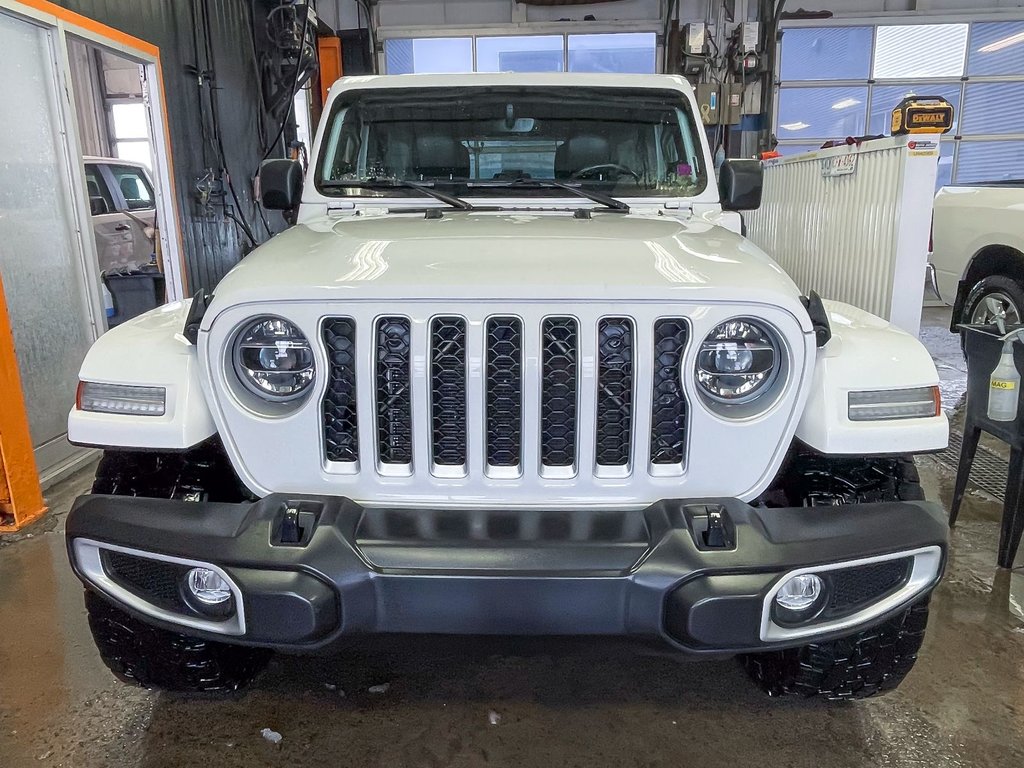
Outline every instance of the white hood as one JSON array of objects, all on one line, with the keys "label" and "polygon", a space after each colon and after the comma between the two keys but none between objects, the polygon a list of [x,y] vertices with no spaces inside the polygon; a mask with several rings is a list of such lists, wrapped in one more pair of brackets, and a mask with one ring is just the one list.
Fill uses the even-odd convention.
[{"label": "white hood", "polygon": [[514,300],[735,302],[776,305],[804,318],[797,287],[776,263],[746,239],[694,216],[686,220],[661,215],[594,212],[591,219],[576,219],[567,212],[490,213],[445,211],[441,219],[427,219],[420,213],[321,218],[293,227],[254,251],[219,283],[207,322],[225,307],[242,303],[302,300],[340,302],[355,300],[450,300],[509,299]]}]

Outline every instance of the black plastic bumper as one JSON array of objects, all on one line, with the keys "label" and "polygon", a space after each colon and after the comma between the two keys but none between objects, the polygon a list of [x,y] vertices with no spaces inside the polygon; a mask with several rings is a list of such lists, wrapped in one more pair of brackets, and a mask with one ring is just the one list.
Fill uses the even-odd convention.
[{"label": "black plastic bumper", "polygon": [[[947,534],[944,513],[936,504],[914,502],[785,509],[755,508],[734,499],[666,500],[638,512],[580,512],[417,510],[366,509],[345,498],[273,495],[252,504],[196,503],[95,495],[78,498],[66,522],[67,538],[77,574],[96,590],[73,555],[75,539],[117,545],[144,556],[148,553],[214,564],[231,576],[242,596],[246,631],[235,636],[191,630],[123,606],[153,624],[226,641],[285,649],[316,649],[350,633],[393,633],[627,635],[662,637],[678,647],[698,653],[728,653],[802,644],[762,640],[761,623],[766,594],[782,575],[795,570],[939,546],[944,563]],[[705,538],[709,509],[722,511],[721,542]],[[288,509],[299,509],[298,528],[288,526]],[[872,618],[872,623],[886,619],[905,604]],[[939,572],[913,599],[933,587]],[[845,632],[818,633],[819,638],[849,633]]]}]

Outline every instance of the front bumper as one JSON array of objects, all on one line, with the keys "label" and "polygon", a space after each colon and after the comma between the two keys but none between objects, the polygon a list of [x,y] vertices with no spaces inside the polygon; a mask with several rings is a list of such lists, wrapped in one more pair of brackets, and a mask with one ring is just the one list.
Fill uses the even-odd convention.
[{"label": "front bumper", "polygon": [[[729,653],[787,647],[839,636],[887,619],[934,588],[945,562],[947,529],[942,508],[922,501],[792,509],[756,508],[734,499],[665,500],[637,512],[583,511],[383,510],[332,497],[272,495],[252,504],[201,503],[95,495],[79,497],[66,523],[72,565],[85,584],[151,624],[213,639],[285,650],[313,650],[353,633],[634,635],[660,638],[693,653]],[[809,570],[823,574],[835,586],[827,610],[805,626],[780,626],[771,615],[772,596],[787,576]],[[212,567],[231,580],[233,612],[215,618],[198,612],[173,594],[186,570],[193,566]],[[720,541],[705,539],[709,511],[721,513]]]}]

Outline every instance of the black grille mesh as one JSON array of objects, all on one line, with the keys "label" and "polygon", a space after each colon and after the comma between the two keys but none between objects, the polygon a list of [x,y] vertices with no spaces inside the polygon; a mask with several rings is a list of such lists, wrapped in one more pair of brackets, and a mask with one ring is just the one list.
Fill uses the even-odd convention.
[{"label": "black grille mesh", "polygon": [[328,386],[323,403],[323,415],[326,456],[329,461],[353,462],[358,459],[358,435],[356,409],[355,322],[349,318],[329,318],[324,322],[323,337],[329,363]]},{"label": "black grille mesh", "polygon": [[376,410],[379,459],[384,464],[409,464],[412,460],[410,359],[411,351],[410,319],[401,317],[385,317],[378,320],[376,328]]},{"label": "black grille mesh", "polygon": [[634,348],[633,323],[627,318],[602,318],[598,327],[598,370],[596,452],[596,464],[608,466],[623,466],[628,464],[630,455],[633,400],[633,352]]},{"label": "black grille mesh", "polygon": [[654,326],[654,359],[651,438],[651,463],[657,465],[669,465],[682,464],[684,458],[687,405],[680,378],[680,366],[688,335],[688,328],[684,319],[659,319]]},{"label": "black grille mesh", "polygon": [[823,613],[827,616],[850,614],[871,603],[875,602],[903,585],[909,576],[913,558],[901,558],[893,560],[838,570],[829,573],[830,591],[829,601]]},{"label": "black grille mesh", "polygon": [[190,566],[139,557],[112,550],[102,550],[102,557],[105,570],[111,578],[125,588],[154,604],[168,609],[183,610],[186,606],[181,594],[179,584],[189,570]]},{"label": "black grille mesh", "polygon": [[542,465],[554,467],[573,466],[576,453],[577,403],[578,325],[574,318],[545,318],[542,328],[541,457]]},{"label": "black grille mesh", "polygon": [[488,319],[486,326],[486,409],[487,463],[492,466],[519,466],[521,459],[522,413],[522,324],[518,318],[506,317],[497,317]]},{"label": "black grille mesh", "polygon": [[460,318],[450,317],[436,317],[431,322],[431,406],[433,461],[439,465],[458,466],[466,464],[466,321]]}]

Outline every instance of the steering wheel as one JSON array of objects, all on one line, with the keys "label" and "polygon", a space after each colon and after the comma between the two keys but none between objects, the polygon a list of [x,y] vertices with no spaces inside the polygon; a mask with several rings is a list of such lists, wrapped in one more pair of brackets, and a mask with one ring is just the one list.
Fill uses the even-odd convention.
[{"label": "steering wheel", "polygon": [[616,163],[603,163],[585,167],[576,171],[571,174],[570,178],[574,180],[591,178],[604,172],[613,171],[616,177],[625,174],[632,176],[635,181],[640,182],[641,178],[639,174],[627,166]]}]

